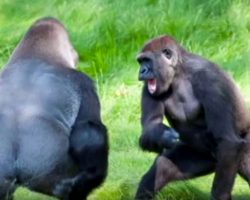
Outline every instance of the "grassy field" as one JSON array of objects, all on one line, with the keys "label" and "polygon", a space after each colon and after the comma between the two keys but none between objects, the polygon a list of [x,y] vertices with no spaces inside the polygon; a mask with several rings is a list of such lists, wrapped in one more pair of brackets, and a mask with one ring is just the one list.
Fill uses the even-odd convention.
[{"label": "grassy field", "polygon": [[[140,93],[142,84],[137,80],[138,67],[135,58],[140,49],[145,41],[155,36],[163,34],[169,34],[173,36],[190,51],[194,52],[210,59],[219,64],[234,77],[250,106],[250,1],[246,0],[181,0],[177,1],[169,0],[138,0],[134,1],[120,0],[84,0],[80,1],[64,0],[0,0],[0,65],[4,66],[17,43],[34,20],[44,16],[54,16],[61,20],[68,28],[73,42],[80,56],[79,70],[85,72],[95,79],[102,104],[102,116],[109,130],[110,143],[109,174],[105,184],[90,196],[89,200],[127,200],[132,199],[141,176],[145,173],[154,159],[155,154],[142,152],[138,147],[138,140],[140,133]],[[172,183],[156,199],[181,200],[208,200],[213,176],[213,174],[208,176],[189,181]],[[250,187],[241,179],[237,178],[233,193],[236,200],[250,200]],[[51,198],[20,188],[15,194],[15,200],[47,200]]]}]

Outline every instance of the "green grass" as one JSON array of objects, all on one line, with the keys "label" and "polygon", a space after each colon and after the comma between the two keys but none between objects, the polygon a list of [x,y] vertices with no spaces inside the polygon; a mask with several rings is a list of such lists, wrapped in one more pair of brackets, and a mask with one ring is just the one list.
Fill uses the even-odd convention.
[{"label": "green grass", "polygon": [[[110,142],[109,175],[104,185],[90,196],[90,200],[127,200],[132,199],[140,179],[154,160],[155,154],[144,153],[138,147],[138,140],[140,133],[140,102],[141,84],[137,79],[138,66],[135,59],[136,55],[145,41],[155,36],[167,33],[175,37],[187,49],[210,59],[219,64],[234,77],[242,91],[246,100],[250,106],[250,2],[246,0],[215,0],[211,1],[205,0],[181,0],[177,1],[169,0],[138,0],[134,1],[120,0],[86,0],[82,1],[62,0],[0,0],[0,65],[4,66],[17,43],[34,20],[43,16],[54,16],[61,20],[68,28],[73,42],[80,56],[79,69],[85,72],[95,79],[101,99],[103,119],[109,130]],[[181,200],[207,200],[209,196],[213,175],[183,182],[171,183],[156,199]],[[242,179],[238,178],[235,185],[233,193],[236,200],[245,200],[250,199],[250,188]],[[46,200],[50,198],[29,191],[25,189],[19,189],[15,194],[15,200]]]}]

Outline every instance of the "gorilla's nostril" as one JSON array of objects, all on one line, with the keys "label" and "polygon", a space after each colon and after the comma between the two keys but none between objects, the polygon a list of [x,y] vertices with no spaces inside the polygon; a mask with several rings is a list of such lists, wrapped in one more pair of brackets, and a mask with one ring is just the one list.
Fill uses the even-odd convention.
[{"label": "gorilla's nostril", "polygon": [[146,74],[148,72],[148,68],[147,67],[143,67],[141,70],[141,74]]}]

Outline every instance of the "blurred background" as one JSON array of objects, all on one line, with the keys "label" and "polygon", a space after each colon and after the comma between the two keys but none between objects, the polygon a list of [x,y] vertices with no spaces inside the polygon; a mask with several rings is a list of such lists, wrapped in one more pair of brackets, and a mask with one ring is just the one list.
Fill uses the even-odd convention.
[{"label": "blurred background", "polygon": [[[104,185],[90,196],[89,200],[132,200],[140,178],[148,170],[156,155],[143,152],[138,148],[138,140],[140,133],[140,97],[142,84],[138,80],[138,65],[135,58],[144,43],[151,38],[163,34],[169,34],[176,38],[187,50],[207,58],[217,63],[233,77],[240,88],[250,108],[250,0],[244,0],[144,0],[45,0],[0,0],[0,67],[4,66],[15,47],[32,23],[39,18],[46,16],[53,16],[63,22],[69,31],[72,41],[80,56],[79,70],[86,73],[95,80],[101,101],[103,119],[109,130],[110,144],[109,175]],[[213,175],[208,176],[189,181],[178,182],[171,184],[158,195],[157,199],[180,200],[204,200],[209,199]],[[250,200],[250,187],[238,176],[233,193],[236,200]],[[21,187],[15,194],[15,200],[42,200],[53,199],[46,196],[31,192]]]}]

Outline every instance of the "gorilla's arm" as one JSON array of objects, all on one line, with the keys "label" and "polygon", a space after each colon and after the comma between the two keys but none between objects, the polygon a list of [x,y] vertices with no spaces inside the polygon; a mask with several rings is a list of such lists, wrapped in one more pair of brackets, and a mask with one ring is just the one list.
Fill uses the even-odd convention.
[{"label": "gorilla's arm", "polygon": [[205,69],[193,75],[193,86],[194,92],[199,101],[204,109],[204,113],[208,131],[212,133],[214,141],[216,142],[216,146],[214,148],[215,153],[217,162],[216,166],[215,177],[213,184],[212,190],[212,194],[215,199],[220,199],[231,193],[234,182],[235,177],[237,173],[239,162],[240,156],[240,152],[243,144],[243,140],[239,136],[236,130],[236,119],[234,118],[235,112],[235,105],[232,88],[230,86],[227,78],[215,71],[207,71]]},{"label": "gorilla's arm", "polygon": [[67,196],[71,199],[85,199],[90,192],[95,188],[101,184],[105,178],[107,173],[108,161],[108,144],[107,129],[103,124],[101,120],[100,113],[100,104],[94,86],[92,82],[88,77],[82,76],[84,81],[80,80],[82,82],[80,90],[82,95],[81,98],[81,104],[76,122],[72,128],[70,139],[70,148],[69,152],[76,163],[80,170],[80,173],[71,179],[67,179],[61,182],[56,188],[55,193],[59,196]]},{"label": "gorilla's arm", "polygon": [[179,136],[177,132],[163,124],[164,109],[164,105],[161,101],[153,99],[148,93],[148,92],[145,86],[143,90],[141,106],[142,112],[141,121],[142,129],[142,134],[139,142],[142,149],[155,152],[160,153],[162,152],[164,148],[171,148],[175,145],[179,138]]}]

